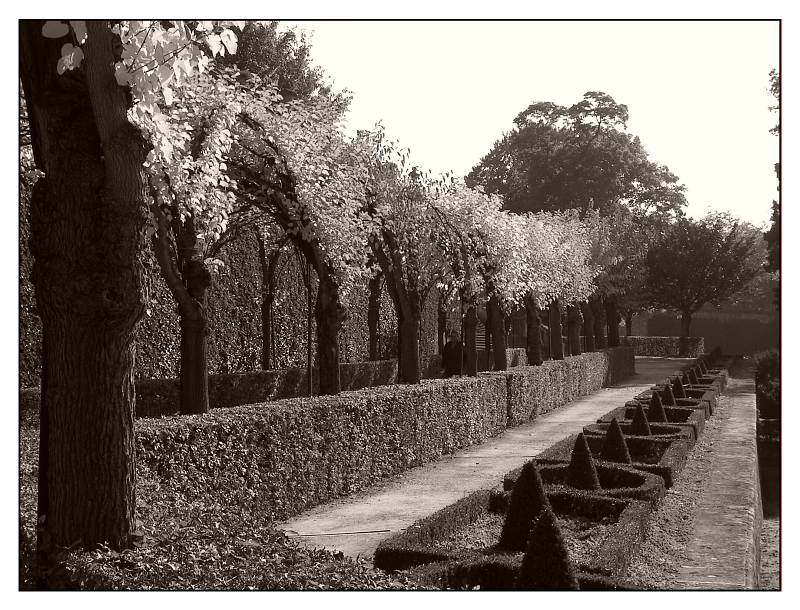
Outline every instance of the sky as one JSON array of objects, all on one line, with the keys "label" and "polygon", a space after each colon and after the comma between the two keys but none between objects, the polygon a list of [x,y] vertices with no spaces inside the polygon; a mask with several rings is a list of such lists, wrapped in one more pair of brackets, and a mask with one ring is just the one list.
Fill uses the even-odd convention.
[{"label": "sky", "polygon": [[354,94],[347,129],[369,128],[381,119],[390,137],[411,150],[414,162],[435,172],[450,170],[464,176],[512,125],[513,118],[533,101],[549,101],[568,106],[581,100],[586,91],[604,91],[629,108],[629,132],[639,135],[651,159],[667,165],[687,187],[688,214],[698,218],[710,209],[727,211],[757,225],[770,221],[771,201],[777,197],[774,163],[778,161],[779,139],[768,132],[778,119],[768,108],[775,103],[768,91],[770,69],[779,67],[778,21],[328,21],[284,21],[285,26],[303,29],[311,36],[313,61],[323,68],[337,90],[346,88]]}]

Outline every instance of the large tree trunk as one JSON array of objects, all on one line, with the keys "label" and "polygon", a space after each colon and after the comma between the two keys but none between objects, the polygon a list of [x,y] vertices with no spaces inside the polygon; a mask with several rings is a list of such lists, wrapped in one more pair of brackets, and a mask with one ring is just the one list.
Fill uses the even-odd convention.
[{"label": "large tree trunk", "polygon": [[421,375],[420,371],[419,348],[420,317],[419,312],[412,310],[407,312],[400,308],[397,312],[398,318],[398,383],[419,383]]},{"label": "large tree trunk", "polygon": [[570,356],[581,355],[580,334],[580,329],[583,321],[581,312],[579,306],[576,304],[571,304],[567,306],[568,332],[568,336],[570,348]]},{"label": "large tree trunk", "polygon": [[617,299],[615,295],[606,295],[604,299],[604,303],[606,314],[606,321],[608,332],[608,347],[614,347],[619,346],[620,342],[619,335],[619,314],[618,310]]},{"label": "large tree trunk", "polygon": [[557,299],[550,304],[549,309],[550,345],[551,355],[551,359],[556,360],[563,360],[564,356],[561,323],[560,301]]},{"label": "large tree trunk", "polygon": [[320,274],[319,279],[316,306],[317,342],[319,369],[319,394],[324,395],[334,395],[340,393],[341,389],[338,337],[346,314],[340,303],[338,287],[334,282],[330,281],[331,274]]},{"label": "large tree trunk", "polygon": [[477,376],[477,362],[476,333],[478,320],[476,308],[474,302],[468,302],[464,304],[465,306],[465,311],[462,323],[463,335],[463,361],[462,374],[473,377]]},{"label": "large tree trunk", "polygon": [[541,334],[541,321],[539,315],[539,309],[535,302],[532,298],[525,297],[526,319],[527,357],[529,365],[539,366],[543,364]]},{"label": "large tree trunk", "polygon": [[606,347],[605,326],[606,315],[603,303],[603,298],[601,294],[596,294],[589,298],[589,303],[592,310],[594,326],[594,336],[596,349],[602,349]]},{"label": "large tree trunk", "polygon": [[490,329],[492,340],[493,366],[491,370],[507,370],[506,344],[505,327],[503,314],[497,296],[490,296],[487,307],[487,316],[490,321]]},{"label": "large tree trunk", "polygon": [[595,351],[594,320],[592,309],[587,301],[583,301],[581,304],[581,310],[583,315],[584,323],[583,325],[585,342],[585,352],[591,352]]},{"label": "large tree trunk", "polygon": [[[134,328],[144,309],[142,268],[138,255],[144,250],[145,195],[142,163],[146,154],[140,133],[127,122],[127,93],[115,83],[112,35],[105,22],[87,22],[89,32],[83,65],[88,91],[70,75],[57,78],[55,67],[64,40],[48,40],[41,35],[42,21],[20,22],[21,74],[28,106],[36,164],[46,175],[33,187],[31,212],[33,268],[32,275],[43,332],[42,387],[38,549],[43,560],[52,546],[79,544],[90,548],[103,541],[118,550],[129,545],[135,515],[134,382]],[[71,80],[70,88],[60,85]]]},{"label": "large tree trunk", "polygon": [[267,253],[266,246],[260,233],[257,229],[255,233],[259,244],[259,256],[261,271],[261,291],[262,295],[261,310],[261,321],[262,337],[261,366],[262,370],[269,370],[275,367],[275,355],[273,351],[274,342],[273,329],[273,308],[276,286],[276,273],[281,254],[281,250],[273,250]]},{"label": "large tree trunk", "polygon": [[443,353],[443,349],[447,339],[446,337],[447,329],[447,311],[444,297],[441,293],[438,298],[437,309],[437,346],[439,355]]},{"label": "large tree trunk", "polygon": [[182,275],[191,301],[190,307],[180,306],[181,347],[180,360],[180,414],[206,414],[209,409],[207,343],[208,327],[206,290],[210,284],[210,274],[201,260],[190,260],[184,266]]},{"label": "large tree trunk", "polygon": [[692,317],[692,312],[687,311],[683,311],[681,318],[681,332],[679,344],[679,355],[682,357],[688,357],[689,350],[688,343],[688,339],[690,335],[690,328]]}]

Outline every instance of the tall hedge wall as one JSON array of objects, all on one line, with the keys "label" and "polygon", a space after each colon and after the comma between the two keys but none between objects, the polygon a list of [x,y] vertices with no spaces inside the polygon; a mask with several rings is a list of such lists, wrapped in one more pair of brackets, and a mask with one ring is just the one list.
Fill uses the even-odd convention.
[{"label": "tall hedge wall", "polygon": [[334,397],[300,398],[213,411],[206,415],[139,420],[136,425],[137,465],[140,479],[166,486],[189,499],[210,495],[228,504],[232,503],[271,519],[283,518],[311,506],[357,490],[412,467],[420,465],[500,433],[506,424],[506,387],[502,379],[485,377],[426,381],[418,385],[397,385],[344,393]]},{"label": "tall hedge wall", "polygon": [[[621,344],[633,347],[635,356],[674,357],[678,357],[680,353],[680,337],[672,336],[663,337],[649,336],[625,336],[620,338]],[[688,337],[688,353],[686,357],[697,358],[705,352],[704,337]]]}]

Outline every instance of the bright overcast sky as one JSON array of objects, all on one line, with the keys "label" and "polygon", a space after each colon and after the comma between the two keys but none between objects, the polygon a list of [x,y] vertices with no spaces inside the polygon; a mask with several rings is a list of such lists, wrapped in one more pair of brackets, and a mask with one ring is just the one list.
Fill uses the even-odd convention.
[{"label": "bright overcast sky", "polygon": [[586,91],[602,90],[629,107],[629,131],[640,136],[651,158],[667,165],[687,187],[688,214],[701,217],[708,208],[727,211],[756,224],[768,221],[777,183],[772,165],[778,160],[778,138],[768,133],[778,117],[767,108],[774,103],[767,90],[770,70],[779,66],[778,22],[610,22],[478,21],[474,22],[388,21],[285,21],[312,34],[312,58],[328,74],[336,89],[348,88],[354,95],[349,118],[349,129],[370,127],[382,119],[389,135],[411,150],[415,162],[436,172],[448,170],[465,175],[512,124],[513,117],[533,101],[549,101],[568,106],[580,100]]}]

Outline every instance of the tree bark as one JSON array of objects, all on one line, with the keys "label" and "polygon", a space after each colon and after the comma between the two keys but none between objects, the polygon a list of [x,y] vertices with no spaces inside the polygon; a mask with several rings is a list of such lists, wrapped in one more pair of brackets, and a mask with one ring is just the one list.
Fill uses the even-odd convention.
[{"label": "tree bark", "polygon": [[556,360],[564,360],[563,342],[562,337],[561,322],[560,301],[557,299],[550,304],[549,309],[550,345],[551,355],[551,359]]},{"label": "tree bark", "polygon": [[583,320],[579,306],[576,304],[571,304],[567,307],[568,329],[568,334],[570,349],[570,356],[581,355],[580,334],[580,330]]},{"label": "tree bark", "polygon": [[625,314],[625,330],[628,337],[632,336],[632,327],[634,312],[628,309]]},{"label": "tree bark", "polygon": [[334,395],[339,393],[341,389],[338,337],[346,314],[340,303],[338,287],[335,282],[330,280],[331,274],[319,274],[318,279],[318,286],[316,306],[317,344],[319,367],[319,395]]},{"label": "tree bark", "polygon": [[594,327],[594,331],[595,345],[596,349],[603,349],[607,346],[605,334],[605,322],[606,316],[603,304],[603,298],[601,294],[596,294],[589,298],[589,303],[592,310]]},{"label": "tree bark", "polygon": [[581,310],[583,315],[584,323],[583,325],[585,342],[585,352],[595,352],[594,320],[592,309],[587,301],[583,301],[581,304]]},{"label": "tree bark", "polygon": [[281,250],[273,250],[267,253],[264,241],[259,231],[254,230],[259,244],[259,256],[261,271],[261,291],[262,295],[261,312],[262,343],[261,364],[262,370],[269,370],[275,367],[273,348],[274,343],[273,332],[273,308],[276,286],[276,273],[281,254]]},{"label": "tree bark", "polygon": [[534,300],[529,297],[525,297],[526,319],[527,356],[529,365],[541,366],[543,362],[542,352],[541,331],[541,321],[539,315],[539,309]]},{"label": "tree bark", "polygon": [[42,21],[20,21],[21,74],[31,123],[32,142],[37,167],[46,173],[33,188],[31,214],[33,268],[32,275],[43,332],[42,386],[38,552],[45,561],[52,545],[93,547],[102,541],[117,549],[129,546],[135,512],[135,456],[133,428],[135,394],[133,380],[134,351],[133,331],[144,310],[143,273],[139,255],[143,250],[146,213],[143,166],[146,153],[141,134],[127,122],[127,92],[117,85],[113,73],[113,37],[105,22],[87,22],[89,37],[84,47],[83,80],[80,73],[57,76],[55,68],[64,40],[45,39],[41,33]]},{"label": "tree bark", "polygon": [[447,324],[447,313],[444,298],[442,294],[440,294],[438,299],[437,310],[437,341],[438,353],[442,355],[444,346],[446,342]]},{"label": "tree bark", "polygon": [[493,365],[492,370],[507,370],[506,343],[504,318],[497,296],[490,296],[487,307],[487,314],[490,318],[490,329],[492,340]]},{"label": "tree bark", "polygon": [[369,281],[368,319],[369,335],[369,360],[376,361],[380,359],[380,333],[379,328],[381,288],[382,274],[379,273]]},{"label": "tree bark", "polygon": [[208,328],[207,307],[207,290],[211,280],[210,274],[201,260],[189,260],[184,266],[182,276],[192,301],[189,307],[179,306],[181,334],[180,375],[180,414],[206,414],[209,409],[207,343]]},{"label": "tree bark", "polygon": [[473,377],[477,376],[477,360],[476,337],[478,319],[475,303],[466,302],[465,305],[465,311],[462,323],[463,335],[464,357],[462,374]]},{"label": "tree bark", "polygon": [[681,357],[688,357],[689,350],[688,343],[688,339],[690,335],[690,327],[692,319],[692,312],[683,310],[681,318],[681,334],[679,344],[679,353]]},{"label": "tree bark", "polygon": [[421,376],[420,372],[419,349],[420,315],[415,311],[405,312],[402,308],[398,312],[398,383],[419,383]]},{"label": "tree bark", "polygon": [[604,304],[606,312],[606,321],[608,332],[608,347],[614,347],[619,346],[620,342],[619,335],[619,316],[616,295],[606,295],[604,299]]}]

